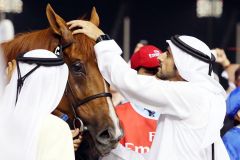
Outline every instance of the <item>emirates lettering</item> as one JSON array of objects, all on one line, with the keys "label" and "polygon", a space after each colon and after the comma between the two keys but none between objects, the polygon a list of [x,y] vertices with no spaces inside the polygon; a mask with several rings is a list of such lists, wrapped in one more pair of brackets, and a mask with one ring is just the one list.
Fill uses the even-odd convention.
[{"label": "emirates lettering", "polygon": [[150,58],[157,57],[160,55],[160,52],[156,50],[154,50],[154,53],[150,54],[149,55]]},{"label": "emirates lettering", "polygon": [[149,152],[150,148],[146,146],[136,146],[132,143],[125,143],[125,147],[129,149],[142,154],[145,153]]},{"label": "emirates lettering", "polygon": [[149,141],[152,142],[154,138],[156,132],[149,132]]},{"label": "emirates lettering", "polygon": [[[151,147],[145,146],[137,146],[132,143],[128,142],[126,144],[125,142],[125,147],[129,149],[142,154],[142,153],[146,153],[149,152],[150,148]],[[152,142],[154,138],[156,132],[149,132],[149,134],[148,138],[149,142]]]}]

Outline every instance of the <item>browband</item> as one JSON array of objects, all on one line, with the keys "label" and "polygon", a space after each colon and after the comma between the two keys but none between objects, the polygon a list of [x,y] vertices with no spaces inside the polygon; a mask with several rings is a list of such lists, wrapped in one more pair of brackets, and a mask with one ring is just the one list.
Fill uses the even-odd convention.
[{"label": "browband", "polygon": [[211,75],[212,67],[212,66],[215,61],[216,60],[214,55],[211,52],[211,57],[208,56],[202,52],[190,46],[184,42],[179,38],[179,35],[176,35],[171,37],[171,42],[179,48],[185,52],[198,59],[204,62],[209,63],[209,73],[207,74]]}]

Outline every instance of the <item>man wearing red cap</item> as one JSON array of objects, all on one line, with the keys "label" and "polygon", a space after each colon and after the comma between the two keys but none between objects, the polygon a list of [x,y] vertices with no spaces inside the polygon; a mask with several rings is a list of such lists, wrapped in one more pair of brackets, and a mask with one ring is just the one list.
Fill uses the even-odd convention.
[{"label": "man wearing red cap", "polygon": [[[125,134],[124,135],[120,142],[124,146],[132,150],[140,153],[144,153],[148,152],[151,146],[155,133],[157,125],[157,120],[159,117],[159,113],[148,109],[136,103],[128,102],[116,107],[116,112],[119,118]],[[133,54],[130,61],[132,69],[136,70],[141,75],[153,76],[158,72],[159,62],[157,58],[162,52],[161,50],[156,47],[152,45],[146,45],[141,47],[137,52]]]},{"label": "man wearing red cap", "polygon": [[161,50],[156,47],[152,45],[146,45],[142,47],[141,47],[137,52],[133,54],[130,61],[131,63],[131,68],[137,70],[139,74],[148,75],[154,75],[157,73],[159,65],[159,62],[157,58],[162,52]]}]

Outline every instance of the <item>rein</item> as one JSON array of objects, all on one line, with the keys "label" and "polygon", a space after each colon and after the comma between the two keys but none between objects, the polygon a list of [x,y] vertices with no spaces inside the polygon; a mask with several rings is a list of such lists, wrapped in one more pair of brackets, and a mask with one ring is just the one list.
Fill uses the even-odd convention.
[{"label": "rein", "polygon": [[[80,117],[77,115],[76,110],[83,105],[95,99],[105,97],[112,97],[112,94],[108,92],[104,92],[100,93],[90,96],[87,97],[83,99],[78,99],[74,94],[73,90],[69,81],[68,79],[67,84],[64,94],[68,97],[68,98],[70,102],[70,106],[74,116],[73,125],[74,129],[79,128],[80,132],[81,133],[87,130],[88,130],[87,126],[84,126],[84,124]],[[64,50],[65,49],[71,45],[73,43],[67,43],[69,44],[61,45],[61,44],[56,47],[54,51],[54,53],[58,55],[63,56]],[[71,94],[68,94],[69,93]]]}]

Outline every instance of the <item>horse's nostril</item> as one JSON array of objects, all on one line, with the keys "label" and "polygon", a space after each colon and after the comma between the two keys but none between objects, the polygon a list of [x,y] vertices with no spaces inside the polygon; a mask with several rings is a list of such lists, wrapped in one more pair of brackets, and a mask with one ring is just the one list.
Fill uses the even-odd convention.
[{"label": "horse's nostril", "polygon": [[107,144],[111,141],[113,137],[113,132],[112,134],[111,129],[108,128],[100,132],[97,136],[97,141],[102,144]]},{"label": "horse's nostril", "polygon": [[99,134],[99,138],[100,137],[103,139],[107,139],[111,138],[111,137],[108,130],[106,130]]}]

